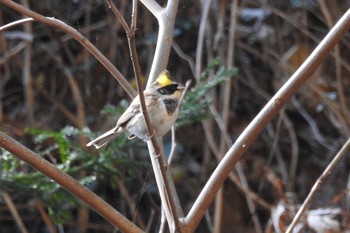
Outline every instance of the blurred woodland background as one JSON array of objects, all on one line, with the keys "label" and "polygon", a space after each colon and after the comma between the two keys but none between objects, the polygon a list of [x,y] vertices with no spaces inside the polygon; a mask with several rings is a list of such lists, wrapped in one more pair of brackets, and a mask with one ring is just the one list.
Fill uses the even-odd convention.
[{"label": "blurred woodland background", "polygon": [[[350,1],[334,0],[249,1],[205,0],[201,1],[180,1],[174,33],[174,41],[168,67],[175,79],[184,84],[188,80],[192,80],[192,87],[183,104],[176,132],[177,150],[171,166],[175,183],[183,209],[187,212],[218,162],[233,142],[273,95],[302,63],[337,21],[350,6]],[[130,102],[130,98],[106,69],[77,42],[61,31],[31,21],[0,33],[0,130],[10,135],[84,184],[143,229],[154,232],[159,228],[161,211],[157,189],[145,144],[139,140],[127,141],[127,135],[121,136],[107,147],[98,152],[84,147],[88,141],[113,126]],[[350,48],[349,33],[318,69],[311,81],[300,90],[263,132],[233,171],[206,216],[201,222],[196,232],[280,232],[289,224],[297,206],[302,203],[312,186],[350,134]],[[0,147],[0,232],[26,232],[17,226],[10,209],[15,207],[29,232],[101,232],[115,232],[113,226],[55,183]],[[104,0],[73,0],[37,1],[22,0],[18,2],[43,16],[54,17],[74,27],[89,40],[135,85],[134,76],[125,32]],[[298,226],[301,232],[349,232],[349,154],[326,181],[312,203],[307,217]],[[154,53],[158,25],[152,14],[140,3],[137,26],[136,41],[142,71],[146,80]],[[0,27],[24,17],[0,3]],[[129,23],[131,16],[131,1],[119,0],[114,2]],[[168,152],[171,147],[171,134],[163,138]],[[231,9],[232,1],[237,7]]]}]

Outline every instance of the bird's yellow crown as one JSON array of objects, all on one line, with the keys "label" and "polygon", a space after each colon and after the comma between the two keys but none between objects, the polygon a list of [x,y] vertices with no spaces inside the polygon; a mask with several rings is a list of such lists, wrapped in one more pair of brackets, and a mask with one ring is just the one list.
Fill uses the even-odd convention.
[{"label": "bird's yellow crown", "polygon": [[160,73],[156,80],[160,87],[164,87],[170,85],[174,83],[173,80],[170,75],[169,71],[165,70],[164,71]]}]

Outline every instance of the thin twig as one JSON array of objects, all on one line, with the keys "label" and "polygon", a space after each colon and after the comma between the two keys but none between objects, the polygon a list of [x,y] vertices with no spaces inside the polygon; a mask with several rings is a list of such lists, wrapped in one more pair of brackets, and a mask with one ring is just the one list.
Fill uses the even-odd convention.
[{"label": "thin twig", "polygon": [[125,20],[123,16],[115,5],[112,0],[107,0],[107,5],[108,3],[109,7],[118,19],[120,23],[123,27],[126,33],[129,33],[130,32],[130,28],[126,21]]},{"label": "thin twig", "polygon": [[141,228],[144,229],[146,228],[146,225],[143,220],[142,217],[138,214],[137,209],[135,209],[136,206],[131,197],[124,183],[120,178],[116,177],[115,176],[115,181],[121,194],[124,198],[131,214],[133,216],[134,222],[136,219],[136,221]]},{"label": "thin twig", "polygon": [[7,24],[0,27],[0,32],[3,31],[10,29],[10,28],[18,26],[23,24],[26,23],[36,21],[32,18],[23,18],[25,19],[18,20]]},{"label": "thin twig", "polygon": [[[175,154],[176,146],[175,130],[175,126],[174,125],[171,129],[171,136],[172,140],[171,149],[168,158],[168,166],[170,167],[173,160],[174,154]],[[179,100],[179,106],[181,106],[181,104],[185,95],[187,92],[191,84],[191,80],[188,80],[185,85],[185,87],[182,92],[181,96]]]},{"label": "thin twig", "polygon": [[213,233],[218,233],[222,232],[222,222],[224,206],[224,196],[225,186],[222,186],[218,191],[216,195],[214,205],[215,205],[214,214]]},{"label": "thin twig", "polygon": [[[318,96],[316,97],[323,101],[322,102],[326,108],[327,109],[333,114],[334,114],[336,119],[337,119],[337,123],[334,124],[337,126],[336,128],[341,131],[344,132],[344,129],[346,126],[347,119],[345,118],[349,118],[348,116],[344,116],[342,113],[342,110],[340,105],[336,102],[330,99],[322,88],[315,85],[312,85],[308,83],[307,86]],[[329,116],[330,120],[331,122],[333,117],[333,116]]]},{"label": "thin twig", "polygon": [[299,146],[296,133],[292,123],[290,119],[288,117],[286,113],[283,118],[283,121],[286,128],[289,134],[291,149],[291,157],[290,166],[288,174],[288,180],[286,185],[286,189],[288,193],[289,192],[292,191],[295,184],[295,179],[297,171],[299,158]]},{"label": "thin twig", "polygon": [[[262,228],[257,212],[256,208],[255,203],[252,198],[248,195],[245,196],[250,213],[252,215],[252,219],[254,224],[255,230],[255,232],[260,233],[264,232],[263,231]],[[235,167],[235,169],[237,173],[241,183],[244,188],[249,188],[247,180],[243,172],[243,170],[240,163],[237,163]],[[259,200],[261,200],[260,198]]]},{"label": "thin twig", "polygon": [[308,123],[311,129],[311,130],[319,144],[330,150],[332,149],[332,145],[325,140],[325,139],[318,128],[318,126],[314,119],[306,112],[295,98],[292,98],[292,102],[293,104],[301,115]]},{"label": "thin twig", "polygon": [[[341,69],[342,65],[340,61],[341,60],[340,47],[338,44],[335,48],[334,55],[335,59],[334,60],[335,64],[336,84],[337,92],[343,116],[347,116],[345,119],[347,124],[343,126],[346,127],[343,129],[346,133],[348,136],[350,133],[350,121],[348,116],[350,115],[346,99],[346,97],[343,86],[342,73]],[[329,29],[334,25],[334,23],[326,3],[325,0],[318,0],[321,10],[325,18],[326,23]]]},{"label": "thin twig", "polygon": [[[307,30],[307,29],[303,24],[292,17],[290,17],[290,15],[277,8],[272,6],[272,5],[265,2],[263,3],[263,7],[266,7],[266,9],[270,10],[275,14],[280,17],[287,22],[293,26],[293,27],[301,32],[317,43],[320,43],[320,39],[318,37],[311,33],[311,30]],[[350,71],[350,66],[347,59],[339,59],[340,63],[349,71]],[[331,56],[335,57],[335,55],[333,51],[331,51],[330,54]],[[251,1],[251,3],[255,3],[256,5],[256,1]],[[278,54],[277,59],[281,58],[280,57]]]},{"label": "thin twig", "polygon": [[41,216],[41,217],[46,225],[47,229],[49,232],[50,233],[57,233],[56,229],[52,221],[44,209],[44,206],[40,200],[35,199],[33,204],[38,210]]},{"label": "thin twig", "polygon": [[[228,148],[232,144],[232,140],[228,134],[228,123],[230,110],[231,96],[232,92],[231,88],[232,84],[232,80],[231,78],[226,81],[220,85],[221,91],[219,92],[222,102],[222,106],[221,117],[215,117],[216,121],[220,118],[221,124],[217,124],[220,128],[220,132],[219,153],[221,157],[220,161]],[[235,36],[236,20],[238,9],[238,0],[233,0],[230,5],[230,22],[228,40],[227,57],[227,68],[232,68],[234,64],[234,52]],[[219,189],[219,190],[215,199],[215,210],[214,229],[216,233],[221,232],[221,226],[223,206],[224,202],[223,200],[224,186]],[[220,15],[218,25],[218,31],[214,38],[214,43],[213,47],[216,49],[218,48],[219,40],[221,42],[222,37],[224,29],[224,20],[226,12],[226,2],[220,2]],[[252,202],[247,195],[248,207],[254,206],[248,204]],[[243,175],[243,171],[241,174]]]},{"label": "thin twig", "polygon": [[332,172],[341,159],[346,155],[346,152],[350,150],[350,137],[346,142],[327,167],[322,174],[317,180],[315,184],[313,186],[310,192],[299,209],[291,224],[289,226],[286,232],[287,233],[291,233],[296,225],[311,203],[318,190],[319,190],[324,183],[324,182]]},{"label": "thin twig", "polygon": [[188,64],[191,70],[193,77],[195,77],[196,76],[195,71],[195,64],[192,58],[193,57],[191,57],[183,52],[179,45],[174,41],[173,42],[172,47],[174,50],[178,55],[178,56],[186,61],[187,61]]},{"label": "thin twig", "polygon": [[[76,115],[75,119],[77,120],[78,126],[77,124],[78,129],[83,129],[85,126],[85,109],[83,101],[83,97],[82,97],[78,82],[77,81],[73,75],[70,69],[63,64],[62,64],[65,75],[66,74],[71,91],[75,105],[76,105]],[[86,137],[85,137],[81,135],[79,137],[80,144],[81,146],[85,146],[88,142]]]},{"label": "thin twig", "polygon": [[23,222],[15,205],[12,200],[12,199],[9,194],[5,192],[1,192],[0,194],[2,195],[4,201],[8,207],[11,213],[14,218],[17,225],[21,232],[22,233],[29,233],[29,232]]},{"label": "thin twig", "polygon": [[267,202],[260,197],[247,186],[243,185],[241,181],[237,175],[235,173],[231,172],[229,175],[229,177],[232,181],[237,187],[245,196],[249,196],[250,199],[263,208],[267,210],[271,210],[272,206]]},{"label": "thin twig", "polygon": [[195,77],[199,78],[202,70],[202,63],[203,45],[204,41],[205,29],[207,24],[207,20],[209,12],[210,7],[212,0],[206,0],[203,7],[202,13],[198,35],[196,52],[195,67]]}]

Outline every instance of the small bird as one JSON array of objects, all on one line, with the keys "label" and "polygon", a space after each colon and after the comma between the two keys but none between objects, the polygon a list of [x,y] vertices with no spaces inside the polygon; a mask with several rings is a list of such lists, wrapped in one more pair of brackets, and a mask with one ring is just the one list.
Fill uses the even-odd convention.
[{"label": "small bird", "polygon": [[[167,70],[164,70],[150,86],[144,90],[145,101],[151,124],[155,131],[157,136],[164,136],[174,124],[178,116],[179,108],[179,102],[184,86],[181,85],[174,81],[170,74]],[[87,144],[88,147],[94,145],[96,149],[99,149],[123,132],[130,132],[129,140],[137,137],[144,141],[149,139],[148,131],[145,122],[141,108],[139,96],[136,96],[127,109],[119,119],[115,127]]]}]

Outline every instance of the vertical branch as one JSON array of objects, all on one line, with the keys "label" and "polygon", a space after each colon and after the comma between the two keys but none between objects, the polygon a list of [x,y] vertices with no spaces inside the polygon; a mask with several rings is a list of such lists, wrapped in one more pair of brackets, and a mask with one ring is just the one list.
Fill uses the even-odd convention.
[{"label": "vertical branch", "polygon": [[[228,43],[228,47],[227,52],[228,50],[227,59],[227,68],[232,68],[234,65],[234,60],[235,50],[234,52],[235,44],[235,32],[238,10],[238,0],[232,0],[231,7],[230,26],[229,30]],[[223,107],[222,118],[224,126],[224,130],[221,135],[221,140],[224,144],[225,143],[224,136],[223,134],[227,134],[228,119],[229,115],[230,106],[232,79],[228,79],[225,83],[224,95],[223,102]],[[222,152],[225,147],[223,143],[220,148],[221,152]]]},{"label": "vertical branch", "polygon": [[134,71],[136,78],[137,86],[141,107],[150,138],[151,139],[147,142],[151,159],[152,165],[155,175],[162,203],[171,231],[174,232],[181,228],[180,224],[178,212],[181,211],[179,203],[174,186],[170,181],[171,179],[166,169],[167,165],[164,159],[164,151],[162,150],[154,130],[151,124],[146,105],[142,86],[140,65],[139,64],[135,41],[135,37],[137,17],[137,0],[133,0],[133,6],[131,27],[129,27],[117,8],[115,6],[111,0],[107,0],[108,3],[113,11],[120,21],[126,32],[128,40],[131,57]]},{"label": "vertical branch", "polygon": [[[0,84],[0,125],[3,121],[4,117],[3,106],[3,102],[4,88],[6,84],[9,79],[11,72],[8,59],[9,58],[9,54],[8,45],[2,33],[2,31],[1,29],[5,26],[1,26],[3,27],[0,27],[0,48],[3,53],[3,58],[4,56],[3,63],[3,64],[0,62],[0,66],[1,65],[3,65],[3,71],[0,70],[0,77],[1,75]],[[0,11],[0,24],[2,25],[4,24],[3,20],[2,11]]]},{"label": "vertical branch", "polygon": [[[346,99],[346,97],[343,86],[342,74],[341,70],[342,66],[341,61],[340,47],[338,44],[335,48],[334,56],[335,58],[334,63],[335,61],[335,70],[337,85],[336,85],[339,101],[343,115],[344,116],[348,116],[350,115]],[[326,23],[329,29],[334,25],[334,23],[330,13],[324,0],[318,0],[321,10],[325,18]],[[344,128],[346,134],[350,136],[350,122],[349,117],[345,117],[346,124],[346,128]]]},{"label": "vertical branch", "polygon": [[[234,65],[235,49],[235,44],[236,36],[235,32],[237,21],[238,10],[238,6],[239,0],[232,0],[231,5],[231,10],[230,23],[228,44],[227,67],[231,69]],[[224,92],[223,111],[222,115],[224,126],[224,131],[222,132],[228,134],[229,113],[231,96],[232,79],[228,79],[226,84]],[[248,207],[252,217],[256,232],[258,233],[262,232],[260,221],[256,212],[256,208],[254,203],[252,199],[249,195],[245,195]],[[237,163],[235,167],[240,180],[241,184],[244,188],[248,188],[248,183],[245,176],[239,163]],[[222,142],[226,142],[223,139],[225,135],[221,135]],[[222,149],[227,148],[223,146]]]},{"label": "vertical branch", "polygon": [[[85,27],[86,27],[90,26],[91,22],[91,18],[92,14],[91,15],[92,7],[92,0],[87,0],[85,4],[85,10],[84,14],[85,22],[84,21]],[[84,61],[84,71],[86,75],[88,75],[89,69],[89,63],[88,61],[90,53],[86,50],[83,51]],[[90,40],[90,31],[88,30],[85,34],[87,40]]]},{"label": "vertical branch", "polygon": [[[71,71],[66,68],[65,70],[68,80],[72,92],[74,103],[75,101],[76,108],[77,110],[76,111],[77,117],[76,117],[78,125],[78,128],[81,129],[85,126],[85,110],[83,102],[83,100],[79,86],[77,82],[71,72]],[[84,141],[84,145],[86,144]]]},{"label": "vertical branch", "polygon": [[[220,85],[220,90],[218,93],[219,97],[221,94],[222,106],[222,116],[218,116],[222,121],[222,127],[220,135],[219,147],[219,151],[220,161],[231,143],[224,139],[228,138],[227,129],[227,122],[230,110],[231,87],[232,83],[231,79],[229,79]],[[222,222],[223,212],[225,209],[224,201],[225,185],[223,185],[219,190],[215,198],[215,204],[214,227],[214,232],[218,233],[222,231]],[[220,13],[218,25],[218,30],[214,38],[213,46],[216,51],[218,49],[218,45],[222,43],[222,37],[224,33],[224,20],[226,16],[227,1],[220,1],[219,5]],[[233,17],[235,14],[231,6],[231,13],[229,29],[229,38],[228,42],[227,55],[227,68],[233,64],[232,60],[233,56],[233,46],[234,42],[231,31],[235,29]],[[231,59],[229,62],[229,57]]]},{"label": "vertical branch", "polygon": [[[32,48],[31,43],[25,48],[24,53],[24,64],[22,76],[25,95],[25,102],[28,119],[27,119],[29,124],[33,124],[35,120],[34,117],[34,107],[35,103],[34,96],[33,83],[31,71],[31,66]],[[32,36],[32,23],[28,22],[30,23],[24,24],[24,29],[27,34]],[[29,4],[28,0],[23,0],[21,1],[23,5],[24,6],[29,9]]]},{"label": "vertical branch", "polygon": [[[144,98],[141,77],[141,73],[136,49],[135,38],[137,10],[137,0],[133,0],[133,8],[131,28],[128,38],[131,56],[133,60],[134,71],[137,78],[137,82],[138,90],[140,98],[141,105],[145,120],[151,140],[148,144],[152,165],[155,175],[162,203],[163,208],[166,214],[167,219],[170,228],[172,232],[176,232],[180,229],[180,225],[178,211],[178,207],[180,206],[175,203],[179,203],[178,198],[175,202],[175,192],[174,185],[171,186],[170,182],[171,178],[170,179],[166,170],[167,165],[164,159],[164,150],[162,150],[159,144],[154,130],[151,125],[146,106]],[[151,75],[148,80],[148,86],[154,81],[150,82]],[[169,47],[169,54],[170,52],[171,44]]]},{"label": "vertical branch", "polygon": [[196,77],[199,77],[202,70],[202,60],[203,46],[205,30],[210,7],[212,0],[206,0],[204,4],[202,15],[200,23],[199,31],[198,35],[196,52],[195,67],[195,71]]},{"label": "vertical branch", "polygon": [[[150,11],[154,14],[158,21],[159,26],[159,30],[155,53],[147,84],[147,87],[151,85],[155,79],[167,66],[171,48],[173,35],[173,31],[179,2],[178,0],[169,0],[166,7],[163,9],[157,6],[156,2],[151,0],[149,1],[141,0]],[[179,216],[183,216],[181,207],[172,177],[169,170],[166,170],[168,166],[164,158],[163,142],[160,139],[157,141],[161,143],[162,153],[157,154],[157,149],[154,145],[153,141],[147,143],[151,158],[152,165],[156,178],[158,187],[162,201],[163,206],[171,232],[181,232],[184,226],[179,221]],[[155,157],[154,155],[160,155]]]},{"label": "vertical branch", "polygon": [[224,203],[224,196],[225,186],[222,186],[218,191],[215,198],[215,206],[214,225],[214,233],[218,233],[222,232],[222,226],[221,228],[222,222],[223,213]]}]

